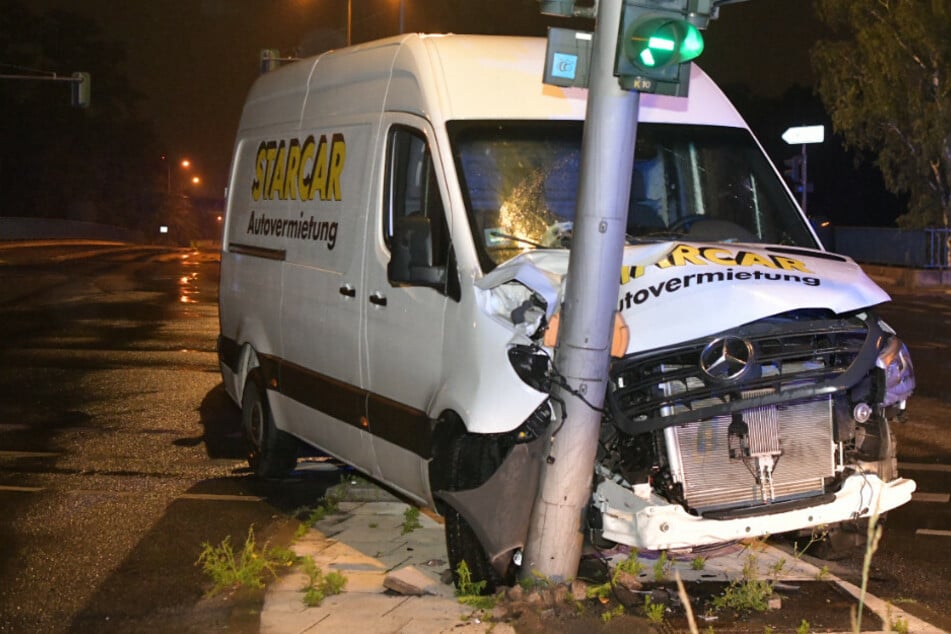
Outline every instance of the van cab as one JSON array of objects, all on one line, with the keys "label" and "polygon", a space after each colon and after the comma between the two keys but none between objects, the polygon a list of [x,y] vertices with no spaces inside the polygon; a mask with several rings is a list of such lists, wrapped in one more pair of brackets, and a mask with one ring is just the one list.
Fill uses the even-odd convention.
[{"label": "van cab", "polygon": [[[292,63],[257,80],[243,109],[230,176],[221,265],[219,358],[225,390],[241,406],[253,468],[266,478],[292,471],[302,442],[331,454],[414,501],[444,513],[451,568],[466,560],[476,580],[510,582],[525,539],[538,476],[541,447],[553,431],[550,386],[559,376],[552,362],[575,213],[586,90],[543,85],[544,38],[411,34],[363,44]],[[907,348],[873,309],[890,298],[852,260],[826,251],[741,117],[710,78],[693,65],[688,99],[642,94],[616,328],[629,336],[617,337],[585,530],[595,539],[645,549],[685,548],[866,518],[908,502],[916,483],[898,476],[891,424],[903,416],[915,379]]]}]

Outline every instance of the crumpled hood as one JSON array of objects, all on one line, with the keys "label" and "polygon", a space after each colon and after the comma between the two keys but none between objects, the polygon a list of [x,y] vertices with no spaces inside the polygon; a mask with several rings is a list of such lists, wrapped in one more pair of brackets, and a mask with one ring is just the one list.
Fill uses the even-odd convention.
[{"label": "crumpled hood", "polygon": [[[889,296],[869,278],[855,262],[844,256],[803,248],[756,244],[721,244],[677,242],[627,246],[624,254],[618,307],[630,331],[629,353],[657,348],[716,333],[770,316],[801,308],[823,308],[840,314],[889,301]],[[568,251],[540,250],[523,254],[501,265],[477,282],[477,286],[499,297],[508,282],[517,281],[544,299],[548,318],[561,306],[564,290],[563,279],[568,267]]]}]

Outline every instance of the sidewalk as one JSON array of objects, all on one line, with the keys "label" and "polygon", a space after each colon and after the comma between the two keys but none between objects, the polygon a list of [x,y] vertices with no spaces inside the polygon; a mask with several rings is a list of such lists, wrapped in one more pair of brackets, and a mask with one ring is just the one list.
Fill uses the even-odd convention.
[{"label": "sidewalk", "polygon": [[[261,634],[294,634],[332,632],[387,634],[484,634],[516,634],[513,626],[505,622],[483,623],[477,617],[477,611],[457,601],[449,578],[449,567],[442,522],[423,512],[418,515],[419,527],[404,534],[405,512],[412,507],[375,485],[359,479],[345,486],[337,512],[314,524],[310,531],[291,546],[298,556],[310,556],[325,574],[336,570],[348,578],[344,593],[325,598],[319,607],[306,607],[302,590],[308,583],[307,575],[298,570],[279,579],[268,588],[260,620]],[[668,576],[677,571],[685,583],[693,581],[729,581],[743,577],[744,566],[754,565],[757,578],[770,578],[786,584],[814,581],[820,577],[839,586],[843,592],[857,597],[861,589],[826,570],[765,544],[752,551],[738,543],[709,551],[703,570],[696,570],[689,559],[671,560]],[[887,623],[902,619],[911,633],[941,633],[940,629],[868,593],[865,606]],[[649,582],[656,559],[641,557],[646,569],[639,576]],[[613,560],[626,559],[628,551],[622,548],[616,553],[603,553]]]},{"label": "sidewalk", "polygon": [[[375,634],[437,634],[447,632],[470,634],[488,632],[491,626],[470,618],[474,610],[455,600],[453,585],[441,581],[441,576],[448,575],[449,566],[442,523],[423,513],[418,516],[420,527],[403,535],[404,513],[411,507],[374,485],[361,483],[347,487],[346,500],[339,503],[339,512],[319,522],[291,547],[300,556],[311,556],[323,572],[339,571],[348,579],[343,594],[327,597],[318,608],[305,606],[301,589],[307,585],[307,577],[302,571],[286,575],[269,587],[260,621],[261,634],[295,634],[305,632],[371,632]],[[393,585],[401,580],[419,589],[420,596],[400,594],[387,589],[383,584]],[[503,624],[495,624],[492,633],[505,634],[515,631]]]}]

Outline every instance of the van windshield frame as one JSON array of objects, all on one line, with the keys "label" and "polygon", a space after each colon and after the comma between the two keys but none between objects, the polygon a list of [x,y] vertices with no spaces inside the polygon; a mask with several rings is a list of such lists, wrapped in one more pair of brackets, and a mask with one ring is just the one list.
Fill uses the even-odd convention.
[{"label": "van windshield frame", "polygon": [[[628,244],[674,240],[705,242],[765,243],[821,249],[797,205],[750,133],[743,128],[639,122],[627,223]],[[581,163],[583,121],[513,121],[449,121],[447,127],[470,227],[484,273],[525,251],[536,249],[569,248]]]}]

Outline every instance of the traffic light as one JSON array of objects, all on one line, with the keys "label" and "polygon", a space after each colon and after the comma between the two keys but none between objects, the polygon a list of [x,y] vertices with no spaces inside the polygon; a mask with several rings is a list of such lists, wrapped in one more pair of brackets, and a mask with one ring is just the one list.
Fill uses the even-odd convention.
[{"label": "traffic light", "polygon": [[678,96],[686,96],[689,82],[689,61],[699,56],[703,50],[703,37],[698,27],[688,20],[690,0],[626,0],[623,9],[614,71],[623,89]]},{"label": "traffic light", "polygon": [[802,180],[802,173],[803,159],[801,155],[796,155],[792,157],[784,160],[784,168],[783,172],[784,176],[789,182],[793,186],[793,190],[797,192],[801,192]]},{"label": "traffic light", "polygon": [[71,93],[71,105],[75,107],[87,108],[90,104],[91,98],[91,75],[87,72],[75,72],[72,74]]}]

